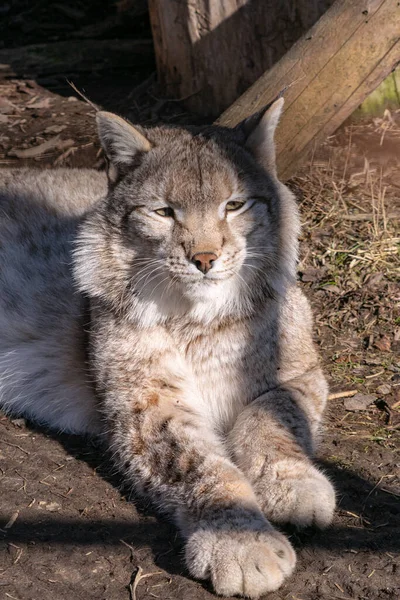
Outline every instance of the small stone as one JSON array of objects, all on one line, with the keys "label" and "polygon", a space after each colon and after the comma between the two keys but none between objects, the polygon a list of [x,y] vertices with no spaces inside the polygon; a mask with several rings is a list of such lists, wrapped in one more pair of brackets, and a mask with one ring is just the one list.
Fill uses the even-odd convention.
[{"label": "small stone", "polygon": [[391,386],[387,384],[381,384],[376,390],[377,393],[381,396],[390,394],[392,390]]},{"label": "small stone", "polygon": [[347,411],[355,412],[365,410],[377,399],[377,396],[373,394],[357,394],[351,398],[349,398],[344,400],[344,406]]},{"label": "small stone", "polygon": [[76,102],[79,100],[75,97],[73,96],[69,96],[71,97],[68,97],[68,101],[71,102]]}]

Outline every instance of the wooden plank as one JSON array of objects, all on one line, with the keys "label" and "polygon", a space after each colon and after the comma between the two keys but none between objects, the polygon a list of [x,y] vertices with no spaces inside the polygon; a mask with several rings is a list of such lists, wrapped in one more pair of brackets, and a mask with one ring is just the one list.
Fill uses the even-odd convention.
[{"label": "wooden plank", "polygon": [[292,0],[284,2],[273,0],[213,0],[170,0],[149,0],[149,10],[155,49],[159,82],[167,96],[185,99],[185,105],[191,110],[204,115],[217,115],[228,106],[282,56],[304,32],[308,30],[333,2],[333,0]]},{"label": "wooden plank", "polygon": [[294,173],[299,163],[315,145],[336,129],[379,84],[400,61],[400,3],[396,0],[338,0],[313,27],[271,70],[266,73],[218,119],[217,124],[232,127],[273,100],[283,88],[289,86],[285,93],[286,105],[277,134],[277,158],[280,177],[285,180]]}]

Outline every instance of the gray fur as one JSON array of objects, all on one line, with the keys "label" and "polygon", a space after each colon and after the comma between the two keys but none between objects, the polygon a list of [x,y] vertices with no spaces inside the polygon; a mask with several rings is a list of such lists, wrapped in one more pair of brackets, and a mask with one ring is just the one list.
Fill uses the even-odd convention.
[{"label": "gray fur", "polygon": [[[254,598],[279,587],[295,566],[295,554],[289,542],[269,521],[325,526],[332,520],[335,501],[332,485],[312,463],[313,449],[326,400],[327,387],[312,340],[312,319],[308,302],[295,284],[299,220],[293,195],[276,179],[273,136],[283,102],[278,100],[248,132],[249,126],[230,131],[215,127],[203,129],[136,128],[110,113],[98,113],[99,135],[110,162],[108,192],[103,175],[93,171],[0,171],[0,332],[0,404],[8,412],[25,415],[57,429],[79,433],[101,433],[108,439],[115,462],[127,481],[174,519],[186,540],[185,555],[188,568],[196,578],[211,578],[216,593],[245,595]],[[201,251],[218,256],[208,273],[199,272],[191,258]],[[85,355],[85,334],[90,322],[89,345]],[[74,250],[74,275],[80,293],[72,280],[72,245]],[[86,297],[90,302],[90,319],[84,310]],[[156,213],[165,206],[173,217]],[[237,210],[238,202],[249,202]]]}]

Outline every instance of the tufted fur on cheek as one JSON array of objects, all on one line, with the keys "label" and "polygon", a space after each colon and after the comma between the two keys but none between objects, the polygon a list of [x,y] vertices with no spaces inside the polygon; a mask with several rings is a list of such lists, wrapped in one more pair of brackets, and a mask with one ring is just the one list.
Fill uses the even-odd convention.
[{"label": "tufted fur on cheek", "polygon": [[[75,254],[75,275],[81,290],[87,294],[103,300],[116,311],[126,314],[141,326],[158,323],[185,312],[197,321],[210,322],[214,319],[249,314],[270,295],[284,295],[287,286],[295,280],[299,223],[296,205],[290,191],[275,178],[275,152],[273,138],[283,103],[280,99],[267,109],[246,120],[231,133],[214,127],[193,132],[175,128],[146,129],[137,127],[110,113],[98,112],[97,117],[100,139],[109,161],[109,193],[107,199],[99,204],[80,229]],[[215,254],[213,270],[203,277],[194,265],[193,256],[202,252]],[[223,207],[231,198],[245,204],[254,198],[256,203],[242,214],[226,213]],[[159,208],[172,211],[169,218],[159,217]]]}]

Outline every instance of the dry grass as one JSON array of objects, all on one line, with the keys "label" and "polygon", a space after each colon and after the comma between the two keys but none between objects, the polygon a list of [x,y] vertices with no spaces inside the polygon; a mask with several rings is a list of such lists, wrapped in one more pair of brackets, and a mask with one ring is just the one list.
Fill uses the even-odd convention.
[{"label": "dry grass", "polygon": [[[392,160],[398,165],[396,155],[388,160],[389,167],[380,163],[379,140],[393,143],[393,137],[398,140],[400,161],[400,130],[395,121],[386,119],[365,125],[351,126],[340,133],[340,144],[337,138],[331,138],[309,166],[292,183],[299,198],[303,224],[301,247],[300,277],[312,302],[317,328],[317,337],[333,391],[354,390],[375,395],[380,402],[366,413],[348,413],[343,408],[343,420],[332,420],[333,427],[339,427],[343,435],[357,437],[396,450],[395,438],[399,431],[400,365],[400,238],[399,233],[400,203],[398,190],[391,180],[394,170]],[[374,146],[364,151],[360,149],[372,133],[379,150]]]},{"label": "dry grass", "polygon": [[[370,329],[377,320],[376,309],[378,303],[380,310],[379,321],[385,320],[393,326],[399,324],[399,309],[400,291],[397,285],[400,278],[400,247],[399,224],[400,213],[395,207],[400,206],[397,191],[385,181],[384,167],[377,168],[364,156],[364,169],[358,172],[353,155],[358,151],[351,143],[351,132],[348,132],[349,144],[347,154],[343,157],[331,147],[329,160],[324,162],[315,161],[309,169],[294,181],[296,191],[301,198],[300,206],[303,223],[302,256],[299,271],[305,275],[304,280],[312,283],[315,290],[323,290],[329,294],[329,305],[325,315],[332,326],[339,327],[350,319],[354,323],[360,318],[361,323],[356,323],[356,329],[362,331]],[[353,314],[351,297],[361,295],[363,301],[358,306],[358,314]],[[388,304],[380,293],[384,288],[393,292]],[[365,311],[371,312],[368,318]]]}]

